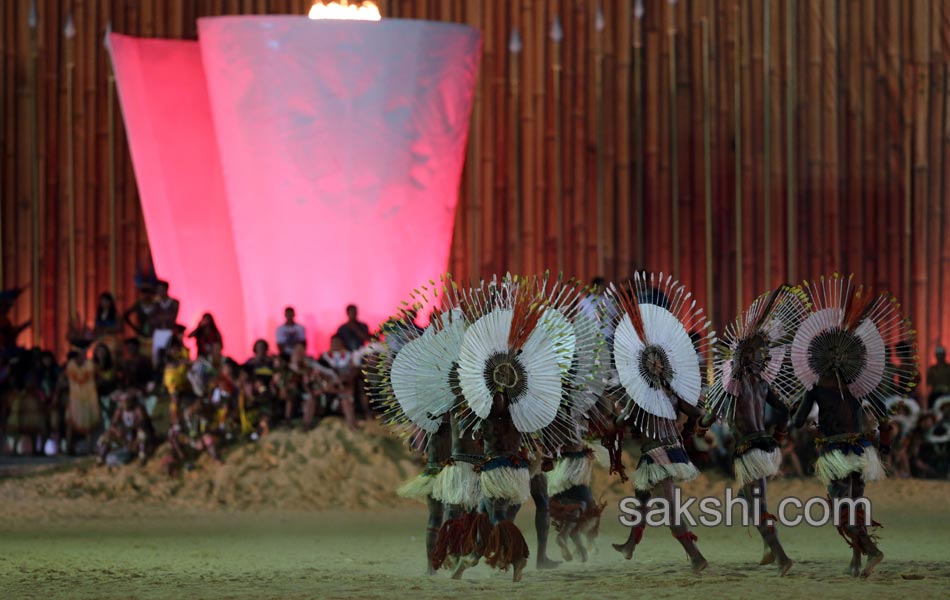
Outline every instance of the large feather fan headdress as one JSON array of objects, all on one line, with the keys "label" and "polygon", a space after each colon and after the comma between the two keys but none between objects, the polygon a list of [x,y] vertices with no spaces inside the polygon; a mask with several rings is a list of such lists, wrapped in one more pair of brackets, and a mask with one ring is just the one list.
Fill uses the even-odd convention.
[{"label": "large feather fan headdress", "polygon": [[463,313],[475,317],[465,332],[459,353],[458,376],[464,402],[464,420],[477,422],[488,419],[496,399],[500,394],[507,400],[510,419],[528,447],[540,445],[553,450],[567,438],[574,427],[567,412],[565,381],[569,376],[578,339],[569,318],[562,309],[575,301],[569,289],[535,278],[519,278],[508,275],[500,280],[494,279],[457,293],[455,297]]},{"label": "large feather fan headdress", "polygon": [[747,374],[755,374],[770,385],[774,393],[787,403],[791,403],[800,396],[803,390],[799,381],[794,375],[790,354],[791,343],[802,322],[808,315],[807,297],[800,289],[782,286],[757,298],[733,323],[728,326],[716,345],[715,360],[715,379],[707,394],[706,401],[707,409],[716,415],[731,419],[734,413],[735,404],[742,392],[742,381]]},{"label": "large feather fan headdress", "polygon": [[[872,416],[879,419],[888,416],[885,402],[890,396],[906,394],[913,386],[917,363],[915,335],[909,320],[903,317],[897,300],[887,292],[876,294],[853,284],[852,278],[835,275],[803,284],[812,304],[810,313],[801,325],[792,343],[791,356],[794,373],[805,389],[813,389],[824,374],[833,373],[841,386],[846,388]],[[900,344],[906,347],[898,362],[888,360],[888,349]]]},{"label": "large feather fan headdress", "polygon": [[670,276],[637,273],[632,282],[610,287],[610,292],[619,307],[614,330],[613,359],[620,380],[622,411],[620,416],[630,418],[645,436],[656,438],[676,436],[677,413],[668,391],[694,406],[699,402],[703,389],[702,366],[706,361],[710,346],[715,342],[715,335],[703,311],[685,288]]},{"label": "large feather fan headdress", "polygon": [[[468,324],[464,314],[458,308],[434,312],[428,328],[421,332],[412,321],[412,317],[428,298],[428,292],[438,298],[438,288],[431,282],[433,287],[424,286],[414,291],[413,300],[421,298],[422,302],[406,303],[400,314],[386,322],[382,328],[383,344],[365,371],[370,395],[383,412],[383,422],[391,426],[403,435],[424,438],[438,430],[445,413],[455,407],[458,401],[457,361],[462,340]],[[423,443],[417,438],[414,443]]]}]

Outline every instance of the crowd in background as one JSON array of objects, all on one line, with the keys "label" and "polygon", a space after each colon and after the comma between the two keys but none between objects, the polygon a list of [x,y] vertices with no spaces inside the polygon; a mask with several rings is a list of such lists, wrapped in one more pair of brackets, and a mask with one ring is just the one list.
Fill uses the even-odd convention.
[{"label": "crowd in background", "polygon": [[[373,411],[363,388],[362,365],[375,348],[376,338],[353,304],[345,308],[346,317],[326,349],[310,352],[305,328],[295,320],[294,308],[288,306],[272,340],[257,339],[250,359],[241,364],[225,356],[225,341],[209,312],[192,332],[178,323],[178,304],[164,281],[139,281],[137,302],[121,313],[111,294],[102,293],[91,330],[76,326],[70,333],[71,350],[63,364],[49,351],[17,347],[16,337],[28,324],[13,325],[7,316],[17,296],[16,289],[0,293],[0,453],[10,455],[95,454],[99,462],[111,465],[148,461],[158,444],[169,444],[163,460],[170,474],[191,467],[203,453],[218,461],[228,445],[258,440],[276,427],[312,429],[326,416],[340,416],[350,428],[358,428],[362,419],[373,419]],[[935,364],[928,369],[928,394],[890,400],[894,415],[892,449],[887,459],[893,477],[947,478],[950,473],[950,369],[944,348],[937,348]],[[727,426],[718,423],[706,437],[686,441],[697,465],[730,473],[733,442]],[[816,456],[814,419],[804,429],[793,429],[783,446],[785,476],[807,476]]]},{"label": "crowd in background", "polygon": [[27,324],[15,326],[6,318],[18,292],[8,291],[2,299],[4,339],[0,354],[0,453],[18,455],[95,454],[99,463],[114,465],[148,461],[157,446],[167,442],[169,450],[163,460],[170,473],[190,467],[202,453],[221,461],[222,450],[230,444],[256,440],[275,427],[314,428],[324,416],[340,415],[351,429],[374,415],[363,389],[362,358],[373,346],[370,328],[359,320],[355,305],[346,306],[346,318],[330,341],[329,348],[313,354],[308,352],[306,330],[295,319],[294,307],[287,307],[272,340],[260,339],[253,344],[253,356],[241,365],[224,354],[224,340],[211,314],[206,312],[192,332],[177,322],[179,302],[170,296],[166,281],[139,281],[137,302],[121,313],[111,293],[101,294],[92,328],[70,327],[70,350],[63,364],[49,351],[17,347],[15,339]]}]

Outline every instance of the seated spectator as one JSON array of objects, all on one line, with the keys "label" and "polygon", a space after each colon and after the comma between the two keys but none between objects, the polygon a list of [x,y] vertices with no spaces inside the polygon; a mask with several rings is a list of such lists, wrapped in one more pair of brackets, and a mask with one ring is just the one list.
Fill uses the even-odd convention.
[{"label": "seated spectator", "polygon": [[946,350],[943,346],[938,346],[935,351],[935,356],[936,362],[927,369],[927,380],[930,390],[928,397],[927,407],[931,409],[936,409],[935,403],[940,396],[950,395],[950,366],[946,359]]},{"label": "seated spectator", "polygon": [[340,381],[331,388],[339,401],[341,410],[348,425],[351,429],[357,429],[355,417],[354,396],[355,380],[359,371],[359,365],[357,357],[354,353],[346,349],[341,338],[337,336],[332,336],[329,350],[321,355],[317,362],[323,369],[331,371]]},{"label": "seated spectator", "polygon": [[306,348],[306,332],[303,326],[295,322],[295,311],[293,307],[287,307],[285,310],[285,322],[276,329],[276,343],[278,347],[278,351],[288,357],[293,350],[294,345],[302,342]]},{"label": "seated spectator", "polygon": [[114,412],[108,430],[99,438],[97,464],[101,465],[105,464],[110,453],[117,451],[115,462],[121,464],[129,462],[136,455],[141,465],[147,461],[150,434],[149,417],[143,406],[139,403],[137,393],[131,390],[122,390],[117,393],[119,405]]},{"label": "seated spectator", "polygon": [[213,317],[210,313],[204,313],[197,327],[189,335],[189,337],[196,340],[197,352],[198,357],[202,357],[210,354],[213,345],[216,344],[223,347],[222,337],[217,327]]},{"label": "seated spectator", "polygon": [[350,351],[355,351],[369,342],[371,337],[369,328],[367,324],[358,320],[358,309],[356,305],[351,304],[346,307],[347,321],[339,327],[336,333],[336,337],[340,338],[345,348]]},{"label": "seated spectator", "polygon": [[253,349],[253,356],[245,362],[244,367],[253,371],[259,368],[273,368],[273,361],[269,354],[269,346],[266,340],[259,339],[254,342]]},{"label": "seated spectator", "polygon": [[218,450],[218,437],[214,424],[214,418],[208,405],[199,398],[192,398],[182,412],[177,422],[169,429],[168,436],[170,451],[165,464],[169,475],[174,474],[182,466],[190,470],[201,453],[207,453],[214,461],[223,462]]}]

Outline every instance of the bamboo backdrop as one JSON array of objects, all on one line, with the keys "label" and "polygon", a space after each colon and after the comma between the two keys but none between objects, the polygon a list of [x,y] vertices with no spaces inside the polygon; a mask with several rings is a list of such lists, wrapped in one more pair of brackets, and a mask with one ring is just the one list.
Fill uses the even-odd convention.
[{"label": "bamboo backdrop", "polygon": [[[950,342],[950,315],[943,308],[950,281],[950,181],[950,101],[947,94],[950,51],[950,0],[767,0],[705,0],[604,0],[381,0],[383,16],[466,22],[484,32],[484,50],[449,270],[462,277],[514,270],[537,273],[562,263],[570,276],[622,278],[638,267],[675,273],[703,303],[711,304],[719,327],[768,286],[837,271],[854,272],[860,281],[894,291],[914,318],[926,362],[936,342]],[[70,304],[70,239],[74,239],[76,312],[91,321],[97,294],[114,286],[121,307],[133,301],[133,274],[150,256],[127,145],[102,41],[106,28],[142,37],[195,38],[197,16],[244,13],[305,13],[312,0],[39,0],[35,72],[31,42],[30,0],[0,2],[0,114],[0,279],[5,287],[27,286],[12,315],[15,323],[31,317],[38,306],[40,328],[24,332],[21,342],[39,341],[62,351]],[[73,157],[75,230],[70,234],[69,158]],[[62,33],[71,10],[77,35],[68,41]],[[74,81],[70,104],[66,82],[70,72]],[[557,15],[562,36],[551,30]]]}]

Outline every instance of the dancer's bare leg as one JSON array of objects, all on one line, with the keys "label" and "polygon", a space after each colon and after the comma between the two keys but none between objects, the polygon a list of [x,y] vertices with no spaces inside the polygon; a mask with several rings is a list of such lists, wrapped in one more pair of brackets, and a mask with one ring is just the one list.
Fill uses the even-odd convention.
[{"label": "dancer's bare leg", "polygon": [[[694,573],[698,574],[704,570],[708,565],[706,560],[698,549],[695,536],[685,524],[674,524],[670,526],[673,535],[681,544],[689,557]],[[674,493],[676,486],[672,479],[668,478],[660,482],[655,489],[658,495],[666,500],[669,506],[673,506],[674,498]]]},{"label": "dancer's bare leg", "polygon": [[530,479],[530,492],[536,508],[535,521],[537,540],[537,552],[536,569],[552,569],[560,565],[560,561],[556,561],[549,558],[546,552],[550,526],[550,502],[547,490],[547,479],[545,473],[540,473]]},{"label": "dancer's bare leg", "polygon": [[344,394],[340,396],[341,408],[346,422],[350,429],[355,431],[358,428],[356,423],[354,401],[352,394]]},{"label": "dancer's bare leg", "polygon": [[[868,532],[867,527],[863,521],[856,524],[858,528],[861,544],[868,555],[868,559],[864,569],[860,574],[861,577],[866,578],[870,576],[874,570],[884,559],[884,555],[880,550]],[[851,497],[856,500],[860,498],[864,497],[865,487],[865,483],[862,474],[858,473],[851,473]]]},{"label": "dancer's bare leg", "polygon": [[778,569],[780,576],[784,576],[793,566],[793,562],[786,554],[778,538],[775,523],[767,524],[768,517],[764,516],[768,513],[766,494],[766,480],[763,478],[746,484],[743,489],[743,496],[751,503],[759,503],[758,513],[761,517],[761,522],[756,525],[764,544],[764,554],[759,564],[763,565],[778,562]]},{"label": "dancer's bare leg", "polygon": [[432,557],[436,542],[437,536],[443,520],[443,503],[429,496],[427,499],[429,512],[426,534],[426,551],[427,575],[434,575],[436,572],[432,564]]},{"label": "dancer's bare leg", "polygon": [[630,560],[637,546],[641,540],[646,526],[647,504],[651,497],[651,491],[645,491],[637,490],[635,493],[638,503],[637,509],[640,514],[640,524],[630,528],[630,532],[626,541],[622,544],[612,544],[612,547],[623,555],[625,559]]}]

